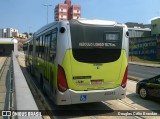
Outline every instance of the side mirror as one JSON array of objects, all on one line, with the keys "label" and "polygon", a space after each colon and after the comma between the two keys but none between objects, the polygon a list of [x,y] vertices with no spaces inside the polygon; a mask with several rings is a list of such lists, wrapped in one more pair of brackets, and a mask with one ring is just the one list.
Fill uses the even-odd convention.
[{"label": "side mirror", "polygon": [[126,35],[128,38],[129,36],[129,32],[127,30]]},{"label": "side mirror", "polygon": [[61,27],[60,29],[60,33],[64,33],[66,31],[65,27]]}]

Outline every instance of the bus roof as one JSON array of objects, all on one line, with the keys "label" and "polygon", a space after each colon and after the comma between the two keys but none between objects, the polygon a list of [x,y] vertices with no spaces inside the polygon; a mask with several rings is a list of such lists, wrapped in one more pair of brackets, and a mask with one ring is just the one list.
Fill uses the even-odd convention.
[{"label": "bus roof", "polygon": [[77,19],[77,21],[81,22],[79,23],[88,24],[101,25],[114,25],[118,24],[114,21],[103,20],[95,19],[87,19],[83,18],[81,19]]},{"label": "bus roof", "polygon": [[42,32],[47,29],[51,28],[58,23],[57,20],[56,22],[52,22],[42,27],[34,33],[36,34],[36,35]]},{"label": "bus roof", "polygon": [[0,38],[0,43],[18,43],[18,40],[14,38]]},{"label": "bus roof", "polygon": [[[82,18],[78,19],[73,19],[71,20],[77,21],[84,24],[102,25],[113,26],[126,26],[124,24],[118,23],[114,21],[105,20],[93,19],[89,19]],[[52,22],[42,27],[38,30],[36,30],[38,31],[34,33],[37,35],[48,29],[52,28],[53,26],[59,23],[67,23],[70,21],[66,20],[62,20],[64,21],[58,21]]]}]

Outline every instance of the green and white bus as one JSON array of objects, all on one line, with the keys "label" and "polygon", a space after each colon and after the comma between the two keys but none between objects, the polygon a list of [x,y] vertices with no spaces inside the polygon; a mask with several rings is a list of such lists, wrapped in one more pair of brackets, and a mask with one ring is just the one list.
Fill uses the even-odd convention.
[{"label": "green and white bus", "polygon": [[32,74],[34,74],[39,82],[41,87],[57,105],[65,105],[81,103],[85,103],[119,99],[125,98],[126,92],[126,87],[128,68],[128,30],[126,25],[118,23],[112,21],[98,20],[78,19],[80,20],[59,21],[51,23],[43,27],[37,31],[28,43],[28,51],[26,55],[26,63],[30,70]]}]

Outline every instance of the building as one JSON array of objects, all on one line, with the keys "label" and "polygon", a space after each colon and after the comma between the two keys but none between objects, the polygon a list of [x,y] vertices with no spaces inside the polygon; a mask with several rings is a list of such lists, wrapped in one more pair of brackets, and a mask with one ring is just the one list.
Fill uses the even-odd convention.
[{"label": "building", "polygon": [[81,14],[80,7],[79,5],[73,5],[69,8],[68,13],[68,19],[79,19]]},{"label": "building", "polygon": [[[157,21],[151,21],[151,25],[144,25],[137,23],[133,23],[125,24],[128,26],[129,36],[129,54],[131,57],[134,56],[141,58],[148,59],[160,59],[160,19]],[[147,28],[150,27],[152,28]]]},{"label": "building", "polygon": [[54,12],[55,17],[54,15],[54,17],[55,21],[68,20],[72,19],[76,19],[80,18],[81,14],[80,8],[81,9],[79,5],[71,5],[71,0],[65,0],[65,2],[63,3],[59,3],[61,4],[56,5]]},{"label": "building", "polygon": [[128,28],[129,34],[130,39],[135,38],[149,37],[151,36],[151,29],[149,28],[139,28],[136,27],[132,28]]},{"label": "building", "polygon": [[13,34],[14,33],[19,31],[16,29],[11,28],[7,28],[6,31],[6,37],[9,38],[14,37]]},{"label": "building", "polygon": [[154,36],[157,41],[157,59],[160,59],[160,17],[157,17],[157,18],[151,21],[151,34],[153,38]]},{"label": "building", "polygon": [[12,33],[13,37],[17,38],[26,39],[27,38],[26,34],[18,33],[19,32],[14,32]]},{"label": "building", "polygon": [[160,17],[151,21],[151,35],[154,36],[159,37],[160,39]]},{"label": "building", "polygon": [[19,33],[17,29],[9,28],[5,28],[7,29],[0,29],[0,38],[12,38],[12,37],[26,39],[27,38],[26,34]]},{"label": "building", "polygon": [[6,29],[0,29],[0,38],[5,38],[6,36]]},{"label": "building", "polygon": [[151,30],[151,24],[144,24],[144,28],[150,28]]},{"label": "building", "polygon": [[129,34],[130,39],[136,38],[149,37],[151,36],[151,28],[150,30],[149,25],[145,25],[141,23],[130,22],[126,22],[128,23],[124,23],[126,24],[128,28]]},{"label": "building", "polygon": [[55,21],[66,20],[68,19],[68,5],[66,4],[58,4],[55,8],[54,15],[55,13],[55,19],[54,17]]},{"label": "building", "polygon": [[3,29],[0,29],[0,38],[3,38]]},{"label": "building", "polygon": [[126,27],[134,28],[135,27],[140,28],[144,28],[144,27],[143,23],[130,22],[126,22],[128,23],[124,23],[128,26]]}]

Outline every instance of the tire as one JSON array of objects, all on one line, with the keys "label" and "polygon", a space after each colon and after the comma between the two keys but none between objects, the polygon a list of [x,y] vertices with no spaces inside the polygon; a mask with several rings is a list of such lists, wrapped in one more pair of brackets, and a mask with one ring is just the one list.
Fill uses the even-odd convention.
[{"label": "tire", "polygon": [[148,97],[148,92],[146,88],[141,87],[139,90],[139,94],[142,99],[147,99]]}]

